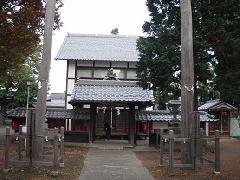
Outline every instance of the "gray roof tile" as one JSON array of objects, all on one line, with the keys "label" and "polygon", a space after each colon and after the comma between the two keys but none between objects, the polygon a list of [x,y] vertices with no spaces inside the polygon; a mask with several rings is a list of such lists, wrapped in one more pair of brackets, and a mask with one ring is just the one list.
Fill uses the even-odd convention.
[{"label": "gray roof tile", "polygon": [[75,84],[71,98],[71,103],[80,102],[147,102],[152,104],[154,101],[153,92],[147,89],[144,89],[138,85],[136,81],[129,81],[107,80],[91,80],[81,79]]},{"label": "gray roof tile", "polygon": [[138,52],[136,46],[136,41],[138,38],[138,36],[131,36],[109,35],[98,35],[76,34],[69,34],[65,38],[63,43],[55,59],[60,60],[91,60],[114,61],[138,61]]},{"label": "gray roof tile", "polygon": [[[71,109],[48,109],[47,111],[46,118],[49,119],[72,119],[85,120],[89,120],[90,118],[90,111],[87,109],[75,110]],[[140,111],[136,111],[135,116],[136,121],[164,121],[169,122],[173,120],[173,115],[168,111],[154,110],[150,111],[146,110],[142,110]],[[26,110],[25,108],[17,108],[7,112],[9,118],[25,118]],[[219,119],[214,119],[214,117],[205,112],[201,111],[203,112],[200,112],[200,121],[202,122],[206,121],[209,122],[216,121]],[[181,115],[177,115],[177,119],[181,120]]]},{"label": "gray roof tile", "polygon": [[222,102],[218,99],[214,100],[212,100],[208,101],[197,109],[202,111],[205,110],[214,110],[225,109],[232,110],[236,110],[238,109],[229,104],[224,102]]},{"label": "gray roof tile", "polygon": [[[88,120],[90,119],[90,115],[89,110],[82,109],[77,111],[72,109],[47,109],[46,118],[49,119],[73,119]],[[26,109],[24,108],[17,108],[12,110],[11,110],[7,112],[7,116],[10,118],[25,118],[26,113]]]},{"label": "gray roof tile", "polygon": [[[150,111],[148,110],[141,110],[136,112],[135,117],[136,121],[165,121],[169,122],[173,120],[173,116],[169,111],[155,110]],[[207,122],[216,121],[219,119],[214,119],[214,117],[205,112],[200,112],[200,121],[203,122]],[[181,119],[181,114],[177,115],[177,119],[180,121]]]}]

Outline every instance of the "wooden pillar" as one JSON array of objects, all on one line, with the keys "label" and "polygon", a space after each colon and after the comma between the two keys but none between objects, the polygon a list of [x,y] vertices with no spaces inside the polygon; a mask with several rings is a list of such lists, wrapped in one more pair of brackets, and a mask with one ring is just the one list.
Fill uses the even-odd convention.
[{"label": "wooden pillar", "polygon": [[94,141],[95,140],[96,132],[96,111],[97,105],[95,103],[91,103],[93,104],[90,104],[90,114],[89,129],[89,141],[90,143]]},{"label": "wooden pillar", "polygon": [[[22,145],[23,135],[23,131],[22,133],[23,129],[23,127],[21,124],[19,127],[19,134],[18,141],[19,139],[18,150],[18,159],[21,160],[22,158],[22,153],[21,155],[22,149]],[[25,148],[27,148],[26,146]]]},{"label": "wooden pillar", "polygon": [[53,169],[52,174],[56,176],[57,174],[58,176],[59,171],[58,173],[59,164],[58,157],[59,157],[58,142],[58,130],[55,126],[53,133],[54,133],[54,141],[53,143],[54,147],[53,152],[54,150],[53,166]]},{"label": "wooden pillar", "polygon": [[215,166],[214,173],[216,174],[220,174],[220,134],[219,130],[216,130],[215,133]]},{"label": "wooden pillar", "polygon": [[64,167],[64,128],[65,127],[61,126],[60,131],[61,136],[60,147],[60,154],[61,158],[59,166],[62,167]]},{"label": "wooden pillar", "polygon": [[200,136],[199,147],[199,152],[200,162],[202,165],[203,161],[203,139],[201,138],[204,138],[204,131],[201,127],[200,131],[200,135],[198,136]]},{"label": "wooden pillar", "polygon": [[163,147],[164,149],[163,142],[163,129],[160,129],[160,166],[163,166],[163,156],[164,150]]},{"label": "wooden pillar", "polygon": [[129,107],[129,142],[130,144],[135,145],[136,143],[136,136],[135,138],[136,134],[135,135],[136,131],[135,133],[136,130],[135,115],[135,106],[132,104],[130,104]]},{"label": "wooden pillar", "polygon": [[10,138],[10,127],[6,127],[6,132],[5,143],[4,158],[4,167],[3,171],[5,172],[9,172],[9,152]]},{"label": "wooden pillar", "polygon": [[173,159],[174,155],[173,157],[174,149],[174,134],[173,130],[169,130],[169,149],[170,153],[169,158],[169,165],[170,171],[172,171],[174,164],[174,157]]},{"label": "wooden pillar", "polygon": [[[187,138],[192,138],[193,122],[194,99],[194,75],[193,52],[193,45],[192,22],[192,15],[191,0],[180,0],[181,16],[181,131],[182,137]],[[192,159],[191,147],[190,142],[186,145],[182,143],[182,163],[187,163],[187,164],[191,163]]]}]

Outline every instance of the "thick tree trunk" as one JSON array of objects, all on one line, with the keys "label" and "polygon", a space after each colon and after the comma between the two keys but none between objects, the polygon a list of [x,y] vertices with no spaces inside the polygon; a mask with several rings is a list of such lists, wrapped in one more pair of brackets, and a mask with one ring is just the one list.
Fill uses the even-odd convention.
[{"label": "thick tree trunk", "polygon": [[[193,46],[192,23],[192,19],[191,0],[181,0],[181,5],[180,3],[181,9],[181,120],[182,118],[181,129],[182,137],[188,138],[192,138],[193,122],[194,100],[194,76],[193,53]],[[182,145],[182,162],[185,163],[191,163],[192,157],[191,155],[192,153],[190,144],[187,143]]]},{"label": "thick tree trunk", "polygon": [[56,0],[47,0],[45,18],[44,42],[43,47],[43,58],[41,62],[38,81],[39,81],[39,84],[37,98],[36,118],[35,125],[35,135],[36,135],[34,140],[33,151],[34,158],[37,159],[41,158],[41,157],[43,150],[43,138],[42,138],[44,134],[44,124],[46,120],[45,118],[46,112],[46,104],[47,92],[49,76],[51,57],[52,35],[53,26],[54,22],[55,8]]}]

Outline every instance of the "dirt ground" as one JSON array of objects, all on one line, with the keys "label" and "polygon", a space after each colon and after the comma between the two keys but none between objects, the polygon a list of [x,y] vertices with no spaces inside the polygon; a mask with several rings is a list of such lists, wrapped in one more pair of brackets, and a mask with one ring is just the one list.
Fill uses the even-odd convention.
[{"label": "dirt ground", "polygon": [[[17,180],[21,179],[28,180],[50,180],[54,179],[63,180],[78,179],[79,176],[82,168],[84,164],[84,160],[87,152],[88,152],[88,148],[78,147],[65,146],[64,153],[64,163],[65,167],[64,168],[60,168],[59,175],[53,177],[52,174],[52,168],[47,167],[43,168],[43,167],[39,168],[33,167],[13,167],[9,170],[11,171],[7,173],[2,172],[3,164],[4,160],[3,162],[4,157],[3,156],[4,152],[3,145],[0,145],[0,179],[3,180]],[[12,145],[10,149],[11,149],[11,154],[16,154],[16,146]]]},{"label": "dirt ground", "polygon": [[[221,161],[220,168],[221,166],[221,171],[220,175],[215,175],[213,174],[214,168],[211,166],[206,166],[198,167],[198,171],[196,173],[192,170],[187,170],[183,171],[179,169],[174,169],[174,171],[170,172],[168,168],[159,166],[159,161],[160,159],[159,152],[135,152],[139,160],[140,159],[141,160],[143,164],[156,179],[156,180],[169,179],[173,179],[180,180],[178,179],[187,180],[202,180],[206,179],[211,180],[240,180],[240,140],[235,140],[227,139],[221,141]],[[210,154],[211,157],[214,154]]]}]

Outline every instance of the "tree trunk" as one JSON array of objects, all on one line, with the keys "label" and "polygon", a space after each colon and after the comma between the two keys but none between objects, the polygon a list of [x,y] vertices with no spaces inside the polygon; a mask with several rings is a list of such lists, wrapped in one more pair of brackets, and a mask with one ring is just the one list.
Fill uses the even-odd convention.
[{"label": "tree trunk", "polygon": [[[181,11],[181,121],[182,119],[181,127],[181,131],[182,137],[189,138],[193,137],[192,136],[193,122],[194,100],[194,76],[193,53],[193,46],[192,23],[192,14],[191,1],[189,0],[181,0],[181,5],[180,3]],[[191,163],[192,159],[191,143],[186,143],[186,144],[182,144],[182,162],[185,163]]]},{"label": "tree trunk", "polygon": [[39,84],[37,98],[36,118],[35,125],[35,136],[33,148],[33,154],[35,159],[40,159],[43,152],[43,138],[42,138],[44,134],[44,124],[46,120],[45,118],[46,112],[46,105],[47,93],[49,76],[51,57],[52,35],[53,26],[54,22],[55,8],[56,0],[47,0],[45,18],[44,42],[43,45],[43,57],[40,65],[39,78],[38,77]]}]

